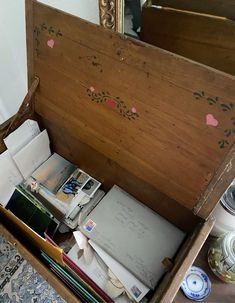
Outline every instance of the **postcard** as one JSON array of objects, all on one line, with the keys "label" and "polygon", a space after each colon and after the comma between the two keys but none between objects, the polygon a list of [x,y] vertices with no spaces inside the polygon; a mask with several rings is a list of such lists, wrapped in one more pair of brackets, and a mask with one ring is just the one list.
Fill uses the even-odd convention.
[{"label": "postcard", "polygon": [[73,164],[62,157],[56,153],[54,153],[51,157],[42,164],[37,170],[33,172],[32,177],[39,183],[45,187],[50,191],[55,194],[64,183],[69,177],[76,169],[77,167]]}]

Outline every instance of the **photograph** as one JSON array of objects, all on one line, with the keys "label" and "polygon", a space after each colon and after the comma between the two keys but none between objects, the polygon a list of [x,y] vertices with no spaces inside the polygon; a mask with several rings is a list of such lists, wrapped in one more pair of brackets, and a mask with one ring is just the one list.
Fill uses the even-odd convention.
[{"label": "photograph", "polygon": [[59,155],[55,153],[51,156],[51,157],[40,166],[32,175],[33,178],[39,183],[45,187],[54,194],[56,193],[63,184],[76,169],[77,167]]},{"label": "photograph", "polygon": [[64,183],[56,194],[56,198],[57,198],[62,201],[67,203],[71,202],[78,192],[80,190],[83,188],[91,177],[83,171],[79,169],[77,169]]},{"label": "photograph", "polygon": [[101,183],[96,180],[92,178],[88,180],[84,186],[83,185],[82,191],[88,195],[90,197],[92,197],[98,189],[100,187]]}]

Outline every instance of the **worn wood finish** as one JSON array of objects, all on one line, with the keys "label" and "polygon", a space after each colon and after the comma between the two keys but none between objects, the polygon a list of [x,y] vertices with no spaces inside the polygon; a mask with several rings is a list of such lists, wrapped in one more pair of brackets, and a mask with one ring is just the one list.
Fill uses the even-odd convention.
[{"label": "worn wood finish", "polygon": [[[40,78],[40,89],[37,95],[36,112],[65,131],[72,134],[74,138],[83,142],[124,168],[136,177],[151,185],[186,207],[192,210],[228,151],[228,147],[220,149],[218,143],[224,135],[224,130],[231,126],[231,112],[223,112],[218,104],[214,106],[208,105],[205,97],[197,101],[193,93],[201,89],[209,96],[217,96],[222,103],[233,103],[235,94],[234,77],[224,74],[151,46],[132,40],[51,8],[34,3],[35,41],[35,72]],[[135,120],[129,120],[120,114],[117,105],[121,99],[129,110],[128,114],[132,115],[131,109],[139,115]],[[205,117],[209,112],[219,120],[219,127],[206,126]],[[93,91],[101,94],[98,99],[102,97],[102,91],[107,97],[104,103],[96,103],[89,95]],[[54,39],[53,49],[46,44]],[[230,145],[234,142],[231,137]],[[55,32],[50,31],[51,26]]]},{"label": "worn wood finish", "polygon": [[[106,190],[116,183],[185,231],[189,232],[195,230],[177,255],[173,268],[163,279],[150,302],[170,303],[176,293],[184,274],[192,263],[211,229],[213,220],[209,219],[203,224],[201,219],[192,214],[193,210],[205,218],[217,201],[215,195],[208,199],[205,190],[208,185],[218,188],[218,193],[224,191],[225,182],[220,188],[215,176],[220,176],[221,163],[227,160],[229,150],[233,144],[233,137],[228,136],[229,145],[219,149],[218,142],[233,122],[233,109],[223,112],[221,107],[222,103],[232,107],[235,94],[234,77],[227,75],[159,49],[124,37],[38,3],[34,2],[33,12],[34,50],[34,71],[40,78],[40,85],[37,90],[36,98],[35,117],[42,125],[48,129],[54,150],[77,164],[103,182]],[[13,222],[25,234],[32,238],[29,229],[22,227],[15,217],[1,208],[1,213],[9,222]],[[206,126],[204,116],[212,113],[219,122],[218,127]],[[104,102],[92,102],[92,97],[99,101],[104,95]],[[43,245],[34,240],[36,245]],[[137,118],[129,120],[128,116]]]},{"label": "worn wood finish", "polygon": [[62,266],[64,266],[64,263],[62,255],[62,249],[55,247],[50,243],[36,233],[30,228],[11,212],[7,210],[0,204],[0,215],[1,223],[2,219],[4,219],[17,228],[17,230],[23,234],[31,243],[37,247],[38,247],[38,249],[43,251],[56,261],[56,262]]},{"label": "worn wood finish", "polygon": [[227,155],[224,161],[219,168],[213,178],[207,189],[203,194],[197,205],[196,205],[194,209],[194,213],[199,215],[203,217],[207,214],[212,212],[213,210],[213,202],[211,201],[220,201],[222,189],[227,188],[231,183],[234,179],[235,175],[235,146],[233,146]]},{"label": "worn wood finish", "polygon": [[[194,265],[203,268],[209,277],[212,283],[212,289],[210,294],[208,298],[207,298],[202,302],[209,303],[234,303],[235,301],[235,288],[233,284],[224,283],[218,278],[216,276],[211,270],[208,264],[208,260],[207,256],[208,252],[210,246],[214,240],[212,237],[209,237],[200,252],[197,258],[194,263]],[[179,291],[176,296],[173,302],[174,303],[190,303],[191,301],[185,297],[181,291]]]},{"label": "worn wood finish", "polygon": [[39,78],[37,77],[35,77],[18,111],[17,115],[16,115],[12,118],[10,123],[7,129],[4,134],[4,138],[6,137],[17,128],[19,127],[19,125],[29,118],[31,118],[33,116],[34,112],[34,96],[37,88],[39,84]]},{"label": "worn wood finish", "polygon": [[44,265],[37,259],[35,257],[27,248],[23,246],[21,242],[15,237],[1,224],[0,225],[0,234],[8,241],[15,244],[16,249],[17,249],[24,259],[28,261],[31,265],[58,293],[66,302],[71,303],[78,303],[81,301],[76,297],[75,297],[71,291],[61,283],[61,282],[55,275],[51,273],[45,265]]},{"label": "worn wood finish", "polygon": [[220,16],[235,20],[235,1],[233,0],[225,0],[227,1],[221,0],[176,0],[150,0],[148,5],[157,5],[161,6],[168,7],[185,10],[208,14]]},{"label": "worn wood finish", "polygon": [[181,283],[188,269],[192,265],[209,234],[216,220],[211,216],[207,221],[197,228],[193,234],[189,237],[179,253],[176,258],[174,267],[164,278],[162,282],[157,291],[150,302],[151,303],[159,302],[160,303],[171,303],[177,293]]},{"label": "worn wood finish", "polygon": [[34,61],[33,48],[34,50],[33,43],[34,39],[33,38],[33,30],[32,32],[33,24],[33,4],[32,0],[25,0],[25,12],[26,30],[26,34],[27,54],[27,67],[28,83],[28,87],[29,89],[34,80]]},{"label": "worn wood finish", "polygon": [[13,117],[9,119],[2,124],[0,126],[0,154],[6,150],[6,147],[4,143],[3,139],[7,130],[9,127],[9,126],[14,118],[14,115]]},{"label": "worn wood finish", "polygon": [[[48,130],[49,136],[51,139],[53,150],[74,163],[94,177],[102,182],[105,190],[108,191],[115,183],[128,192],[132,193],[138,200],[142,201],[158,213],[174,224],[179,228],[187,233],[191,233],[199,222],[199,218],[187,209],[182,206],[175,201],[159,191],[151,185],[141,179],[136,177],[116,163],[110,159],[99,153],[90,147],[78,140],[69,133],[65,129],[61,129],[60,124],[54,124],[49,120],[43,119],[43,126]],[[62,136],[64,140],[60,140]]]},{"label": "worn wood finish", "polygon": [[141,40],[152,44],[167,50],[194,60],[231,74],[235,75],[235,43],[233,38],[235,34],[235,21],[217,17],[182,11],[173,9],[165,8],[147,7],[149,8],[143,8],[142,15]]}]

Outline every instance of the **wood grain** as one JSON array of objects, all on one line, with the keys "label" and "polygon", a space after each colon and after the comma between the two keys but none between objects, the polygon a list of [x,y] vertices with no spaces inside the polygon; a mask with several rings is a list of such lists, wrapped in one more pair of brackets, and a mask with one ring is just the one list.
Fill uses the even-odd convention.
[{"label": "wood grain", "polygon": [[235,175],[235,146],[233,146],[230,150],[225,159],[217,171],[208,187],[197,204],[194,209],[194,213],[199,215],[203,217],[207,214],[212,212],[213,210],[213,203],[210,201],[218,201],[221,197],[221,189],[228,188],[231,183],[234,179]]},{"label": "wood grain", "polygon": [[149,7],[147,8],[143,8],[142,15],[141,40],[152,44],[167,50],[207,65],[228,73],[235,75],[235,43],[233,38],[235,34],[235,21],[217,17],[183,11],[174,9],[164,8]]},{"label": "wood grain", "polygon": [[9,127],[9,126],[14,118],[14,116],[10,118],[6,121],[0,125],[0,154],[6,150],[6,146],[5,145],[3,139],[7,130]]},{"label": "wood grain", "polygon": [[[131,194],[137,199],[141,201],[182,230],[189,234],[194,230],[200,221],[198,217],[192,214],[192,212],[187,209],[157,190],[157,189],[141,179],[136,177],[112,160],[97,152],[97,151],[80,141],[70,133],[64,129],[61,129],[59,124],[54,124],[49,120],[43,119],[43,126],[47,129],[51,141],[51,145],[54,151],[55,151],[73,163],[77,164],[82,169],[87,172],[98,180],[102,182],[102,186],[106,192],[115,184],[116,184]],[[60,140],[62,136],[64,140]]]},{"label": "wood grain", "polygon": [[225,0],[227,1],[221,0],[176,0],[178,1],[172,0],[151,0],[152,4],[153,5],[157,5],[165,7],[169,7],[179,9],[213,15],[220,16],[235,20],[235,1],[233,0]]},{"label": "wood grain", "polygon": [[[235,89],[233,76],[227,75],[156,48],[124,37],[69,15],[34,2],[34,25],[41,31],[35,38],[40,42],[35,54],[35,72],[40,78],[40,88],[37,94],[36,111],[39,115],[55,124],[60,129],[72,134],[74,138],[84,143],[114,162],[137,178],[142,180],[192,211],[199,198],[210,182],[215,172],[226,155],[228,148],[220,149],[218,143],[224,132],[231,124],[230,118],[217,106],[209,106],[206,100],[195,100],[193,93],[201,89],[211,96],[218,96],[221,102],[234,103]],[[104,103],[95,103],[88,95],[87,91],[90,87],[100,94],[109,92],[111,99],[119,97],[129,109],[137,110],[139,117],[131,121],[119,114],[118,107],[110,108]],[[205,115],[211,112],[219,121],[219,127],[208,127],[205,122]],[[54,43],[53,48],[48,47],[47,42],[53,38]],[[49,32],[51,26],[56,33]],[[48,29],[41,29],[44,23]],[[60,30],[62,36],[55,35]],[[211,201],[213,205],[218,201]]]},{"label": "wood grain", "polygon": [[38,77],[34,77],[34,79],[31,85],[30,86],[28,91],[16,115],[12,118],[7,129],[4,134],[3,138],[7,137],[8,135],[16,129],[26,120],[30,118],[34,115],[34,96],[39,84],[39,79]]},{"label": "wood grain", "polygon": [[[209,219],[205,222],[192,214],[193,210],[203,218],[207,218],[209,213],[216,203],[219,193],[224,191],[227,182],[218,183],[218,178],[222,168],[221,164],[230,160],[229,151],[234,141],[229,139],[229,146],[223,149],[219,149],[218,142],[224,134],[224,130],[230,128],[233,111],[222,112],[220,104],[234,104],[235,88],[235,78],[152,46],[129,39],[33,1],[33,17],[29,23],[29,40],[34,30],[34,41],[29,44],[34,46],[34,62],[29,63],[30,68],[41,80],[36,96],[36,118],[42,126],[48,129],[54,150],[90,173],[103,182],[106,191],[116,183],[180,228],[191,234],[177,256],[173,268],[165,277],[150,302],[170,303],[175,295],[185,273],[192,263],[211,229],[213,220]],[[128,109],[134,109],[139,115],[134,121],[119,113],[118,100],[122,100]],[[219,122],[218,127],[206,126],[205,117],[208,113],[213,114]],[[96,102],[88,95],[93,91],[98,93],[97,98],[110,95],[104,102]],[[214,105],[208,104],[208,97],[218,97]],[[196,100],[194,93],[202,90],[205,94]],[[210,193],[216,188],[216,195],[206,195],[208,184]],[[9,214],[2,211],[11,223]],[[29,12],[32,18],[32,7],[29,6]],[[56,288],[62,288],[59,282]]]},{"label": "wood grain", "polygon": [[176,295],[181,284],[187,271],[193,263],[207,238],[216,220],[211,216],[208,220],[197,227],[194,232],[187,240],[181,250],[178,254],[175,261],[175,265],[171,271],[165,276],[162,282],[157,291],[149,303],[157,303],[155,302],[164,303],[171,303]]}]

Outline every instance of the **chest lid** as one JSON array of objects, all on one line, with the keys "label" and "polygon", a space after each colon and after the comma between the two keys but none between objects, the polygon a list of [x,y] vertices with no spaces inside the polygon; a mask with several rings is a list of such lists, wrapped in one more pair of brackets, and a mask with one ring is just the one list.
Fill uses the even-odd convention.
[{"label": "chest lid", "polygon": [[146,182],[201,217],[207,217],[234,176],[235,100],[235,77],[197,63],[150,45],[126,37],[34,1],[28,1],[27,20],[28,56],[29,76],[36,75],[40,78],[40,87],[36,96],[35,110],[37,114],[69,132],[73,137],[78,139]]}]

